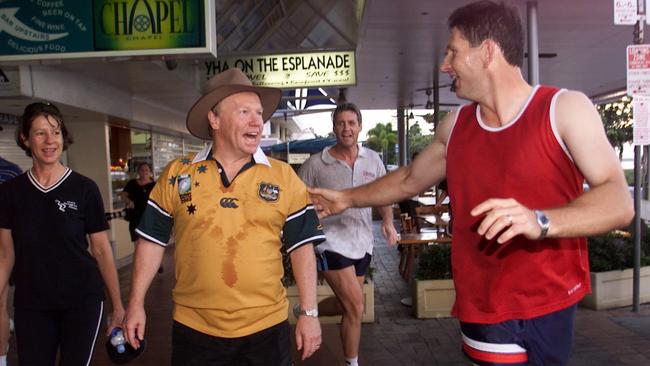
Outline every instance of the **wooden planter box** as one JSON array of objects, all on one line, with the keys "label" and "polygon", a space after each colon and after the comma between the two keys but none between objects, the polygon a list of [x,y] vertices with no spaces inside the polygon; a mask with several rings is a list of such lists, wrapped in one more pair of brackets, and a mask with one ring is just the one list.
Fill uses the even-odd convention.
[{"label": "wooden planter box", "polygon": [[[584,297],[579,306],[581,306],[596,310],[607,309],[632,305],[633,299],[633,269],[627,269],[604,272],[591,272],[591,277],[592,293]],[[640,303],[650,302],[650,266],[641,267],[640,280]]]},{"label": "wooden planter box", "polygon": [[[370,281],[364,285],[363,293],[365,301],[364,306],[364,310],[362,318],[362,323],[373,323],[375,319],[374,310],[374,283]],[[291,286],[287,288],[287,297],[289,301],[289,321],[291,324],[295,324],[296,320],[292,310],[294,305],[299,303],[298,290],[297,286]],[[328,284],[317,285],[317,301],[319,302],[327,297],[334,296],[334,294]],[[319,318],[321,323],[326,324],[331,324],[340,323],[342,316],[322,316]]]},{"label": "wooden planter box", "polygon": [[438,318],[451,316],[451,309],[455,300],[455,292],[453,280],[449,279],[443,280],[418,280],[414,281],[413,290],[413,305],[414,315],[418,318]]}]

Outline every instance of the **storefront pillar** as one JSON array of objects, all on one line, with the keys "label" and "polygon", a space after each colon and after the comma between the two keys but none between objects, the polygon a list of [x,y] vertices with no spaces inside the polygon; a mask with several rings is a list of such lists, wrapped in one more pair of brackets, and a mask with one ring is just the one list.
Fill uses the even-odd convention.
[{"label": "storefront pillar", "polygon": [[[113,203],[110,169],[109,127],[106,121],[85,121],[81,122],[66,122],[66,126],[71,132],[75,142],[69,148],[67,154],[67,161],[70,168],[92,179],[98,186],[103,199],[104,208],[106,212],[112,211]],[[113,246],[114,255],[119,267],[126,264],[130,263],[133,246],[130,240],[127,222],[119,217],[110,221],[109,238]]]}]

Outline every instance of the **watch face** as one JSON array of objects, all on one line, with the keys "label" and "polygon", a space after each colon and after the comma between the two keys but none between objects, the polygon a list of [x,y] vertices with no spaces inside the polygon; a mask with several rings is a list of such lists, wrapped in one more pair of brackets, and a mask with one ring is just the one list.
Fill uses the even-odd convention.
[{"label": "watch face", "polygon": [[543,225],[548,225],[549,221],[549,220],[546,216],[542,214],[541,218],[540,216],[540,221],[541,221]]},{"label": "watch face", "polygon": [[538,210],[534,213],[536,213],[537,219],[539,224],[544,228],[549,227],[547,226],[551,223],[550,222],[547,216],[541,211]]},{"label": "watch face", "polygon": [[305,310],[305,315],[312,317],[317,317],[318,315],[318,310],[316,309],[307,309],[309,310]]}]

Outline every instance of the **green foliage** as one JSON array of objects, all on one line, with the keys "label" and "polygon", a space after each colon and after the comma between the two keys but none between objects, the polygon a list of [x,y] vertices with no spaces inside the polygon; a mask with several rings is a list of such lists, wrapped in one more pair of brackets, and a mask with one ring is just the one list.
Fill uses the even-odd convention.
[{"label": "green foliage", "polygon": [[395,145],[397,142],[397,133],[393,131],[391,123],[381,124],[383,123],[378,123],[377,125],[368,131],[368,138],[365,145],[369,148],[379,153],[382,157],[384,164],[396,164],[397,158],[395,151]]},{"label": "green foliage", "polygon": [[634,169],[627,169],[623,171],[625,172],[624,173],[628,186],[633,186],[634,184]]},{"label": "green foliage", "polygon": [[607,137],[611,145],[616,148],[619,154],[619,159],[622,159],[623,143],[631,142],[633,137],[633,121],[631,99],[625,96],[622,99],[616,102],[598,105],[596,106],[606,131]]},{"label": "green foliage", "polygon": [[411,125],[408,132],[409,146],[408,156],[411,157],[414,152],[418,152],[422,151],[425,147],[431,143],[433,135],[422,135],[421,127],[417,124]]},{"label": "green foliage", "polygon": [[428,245],[419,255],[418,262],[418,266],[415,277],[419,280],[446,279],[452,279],[451,256],[451,244]]},{"label": "green foliage", "polygon": [[[602,272],[616,270],[621,270],[633,267],[634,247],[634,238],[626,232],[615,231],[605,234],[588,238],[588,245],[590,268],[591,272]],[[647,225],[642,225],[641,250],[641,266],[650,265],[650,234]]]}]

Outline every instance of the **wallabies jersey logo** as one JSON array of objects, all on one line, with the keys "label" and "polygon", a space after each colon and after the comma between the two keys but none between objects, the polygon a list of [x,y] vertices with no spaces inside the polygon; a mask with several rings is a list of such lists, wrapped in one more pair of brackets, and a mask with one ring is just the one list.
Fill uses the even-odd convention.
[{"label": "wallabies jersey logo", "polygon": [[258,192],[259,197],[266,201],[271,202],[275,202],[278,200],[280,192],[280,188],[276,185],[270,183],[260,182]]},{"label": "wallabies jersey logo", "polygon": [[184,175],[180,175],[177,179],[177,185],[180,198],[182,203],[190,202],[192,199],[191,192],[192,184],[191,179],[191,175],[188,174]]}]

